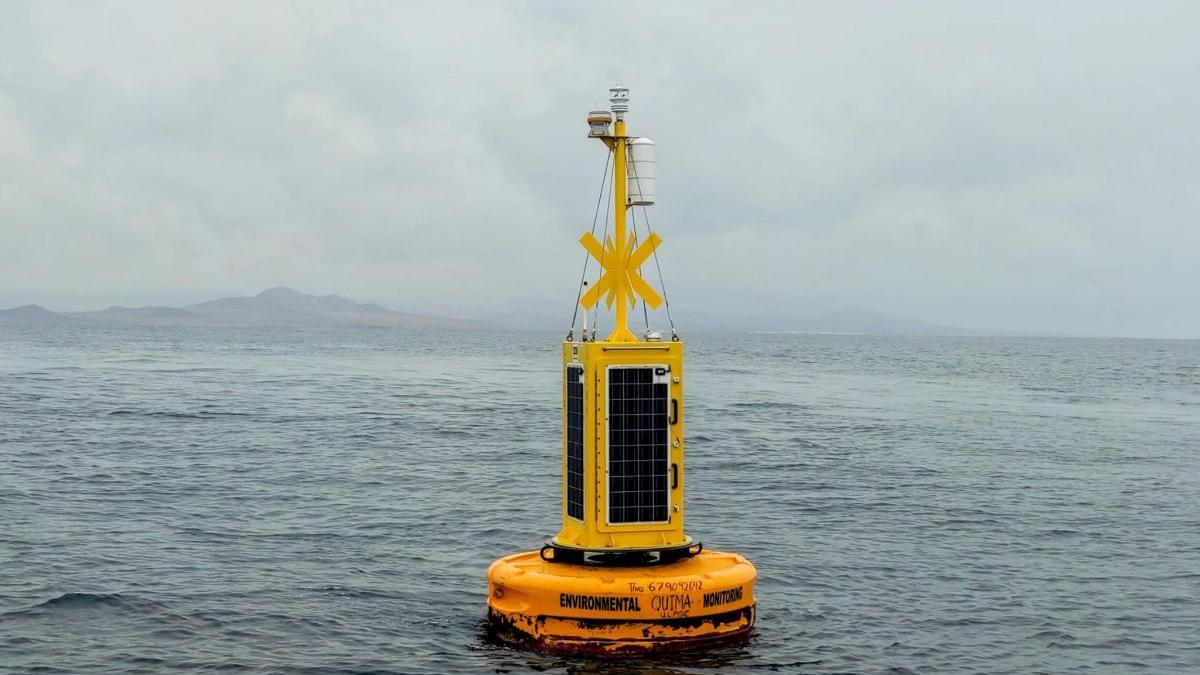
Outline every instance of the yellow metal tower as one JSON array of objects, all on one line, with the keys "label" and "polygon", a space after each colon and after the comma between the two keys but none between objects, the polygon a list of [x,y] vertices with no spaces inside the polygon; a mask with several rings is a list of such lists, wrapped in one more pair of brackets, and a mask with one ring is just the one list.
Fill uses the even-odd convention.
[{"label": "yellow metal tower", "polygon": [[[589,118],[593,137],[602,140],[613,154],[614,234],[602,244],[589,231],[579,241],[600,267],[600,276],[578,302],[586,313],[603,298],[615,317],[612,332],[602,341],[589,341],[585,330],[577,341],[573,330],[563,346],[563,527],[548,545],[558,559],[613,558],[623,557],[650,562],[684,557],[699,550],[684,532],[683,465],[683,342],[640,339],[628,327],[628,312],[640,298],[651,308],[657,308],[664,299],[639,273],[662,240],[653,232],[635,246],[636,239],[627,230],[627,212],[632,206],[631,191],[643,201],[654,177],[629,174],[631,139],[626,133],[627,89],[619,86],[611,89],[615,125],[608,132],[608,113],[595,111]],[[636,165],[652,166],[652,156]]]}]

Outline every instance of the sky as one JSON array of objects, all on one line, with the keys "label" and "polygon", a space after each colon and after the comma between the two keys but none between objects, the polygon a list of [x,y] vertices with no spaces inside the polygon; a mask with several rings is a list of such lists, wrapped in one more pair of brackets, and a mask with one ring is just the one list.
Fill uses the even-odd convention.
[{"label": "sky", "polygon": [[630,132],[657,142],[658,203],[649,209],[674,320],[684,327],[722,321],[766,329],[794,317],[853,307],[967,328],[1075,335],[1200,338],[1200,2],[1044,2],[746,3],[535,3],[0,2],[0,307],[34,303],[62,310],[193,302],[281,285],[431,314],[569,323],[584,254],[576,239],[591,227],[607,151],[587,136],[586,113],[607,104],[607,88],[619,81],[630,88]]}]

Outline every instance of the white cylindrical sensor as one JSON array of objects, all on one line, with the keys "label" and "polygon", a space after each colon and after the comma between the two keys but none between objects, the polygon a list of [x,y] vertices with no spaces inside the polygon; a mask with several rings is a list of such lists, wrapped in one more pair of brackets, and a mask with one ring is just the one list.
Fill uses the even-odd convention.
[{"label": "white cylindrical sensor", "polygon": [[656,192],[655,187],[655,144],[651,139],[639,137],[631,139],[628,144],[627,183],[628,204],[633,205],[651,205],[655,203]]}]

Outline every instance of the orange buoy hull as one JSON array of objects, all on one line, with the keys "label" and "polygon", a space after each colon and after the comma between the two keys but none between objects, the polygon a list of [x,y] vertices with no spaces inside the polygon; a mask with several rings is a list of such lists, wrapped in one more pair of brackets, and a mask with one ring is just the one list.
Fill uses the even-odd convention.
[{"label": "orange buoy hull", "polygon": [[693,557],[669,564],[644,567],[602,567],[549,562],[534,550],[500,558],[489,567],[489,626],[491,634],[504,642],[541,651],[565,653],[608,654],[693,651],[747,641],[755,623],[754,586],[757,574],[751,563],[736,553],[705,551]]}]

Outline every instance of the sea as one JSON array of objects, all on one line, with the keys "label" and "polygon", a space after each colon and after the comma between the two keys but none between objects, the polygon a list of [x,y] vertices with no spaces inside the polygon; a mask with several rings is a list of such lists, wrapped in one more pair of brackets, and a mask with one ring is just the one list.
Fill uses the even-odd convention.
[{"label": "sea", "polygon": [[560,527],[560,334],[532,332],[409,332],[392,329],[147,327],[77,323],[0,325],[0,672],[7,673],[989,673],[1200,673],[1200,341],[686,333],[686,529],[709,549],[739,551],[759,568],[757,631],[748,644],[700,655],[610,660],[535,654],[491,643],[485,632],[486,568],[497,556],[537,547]]}]

